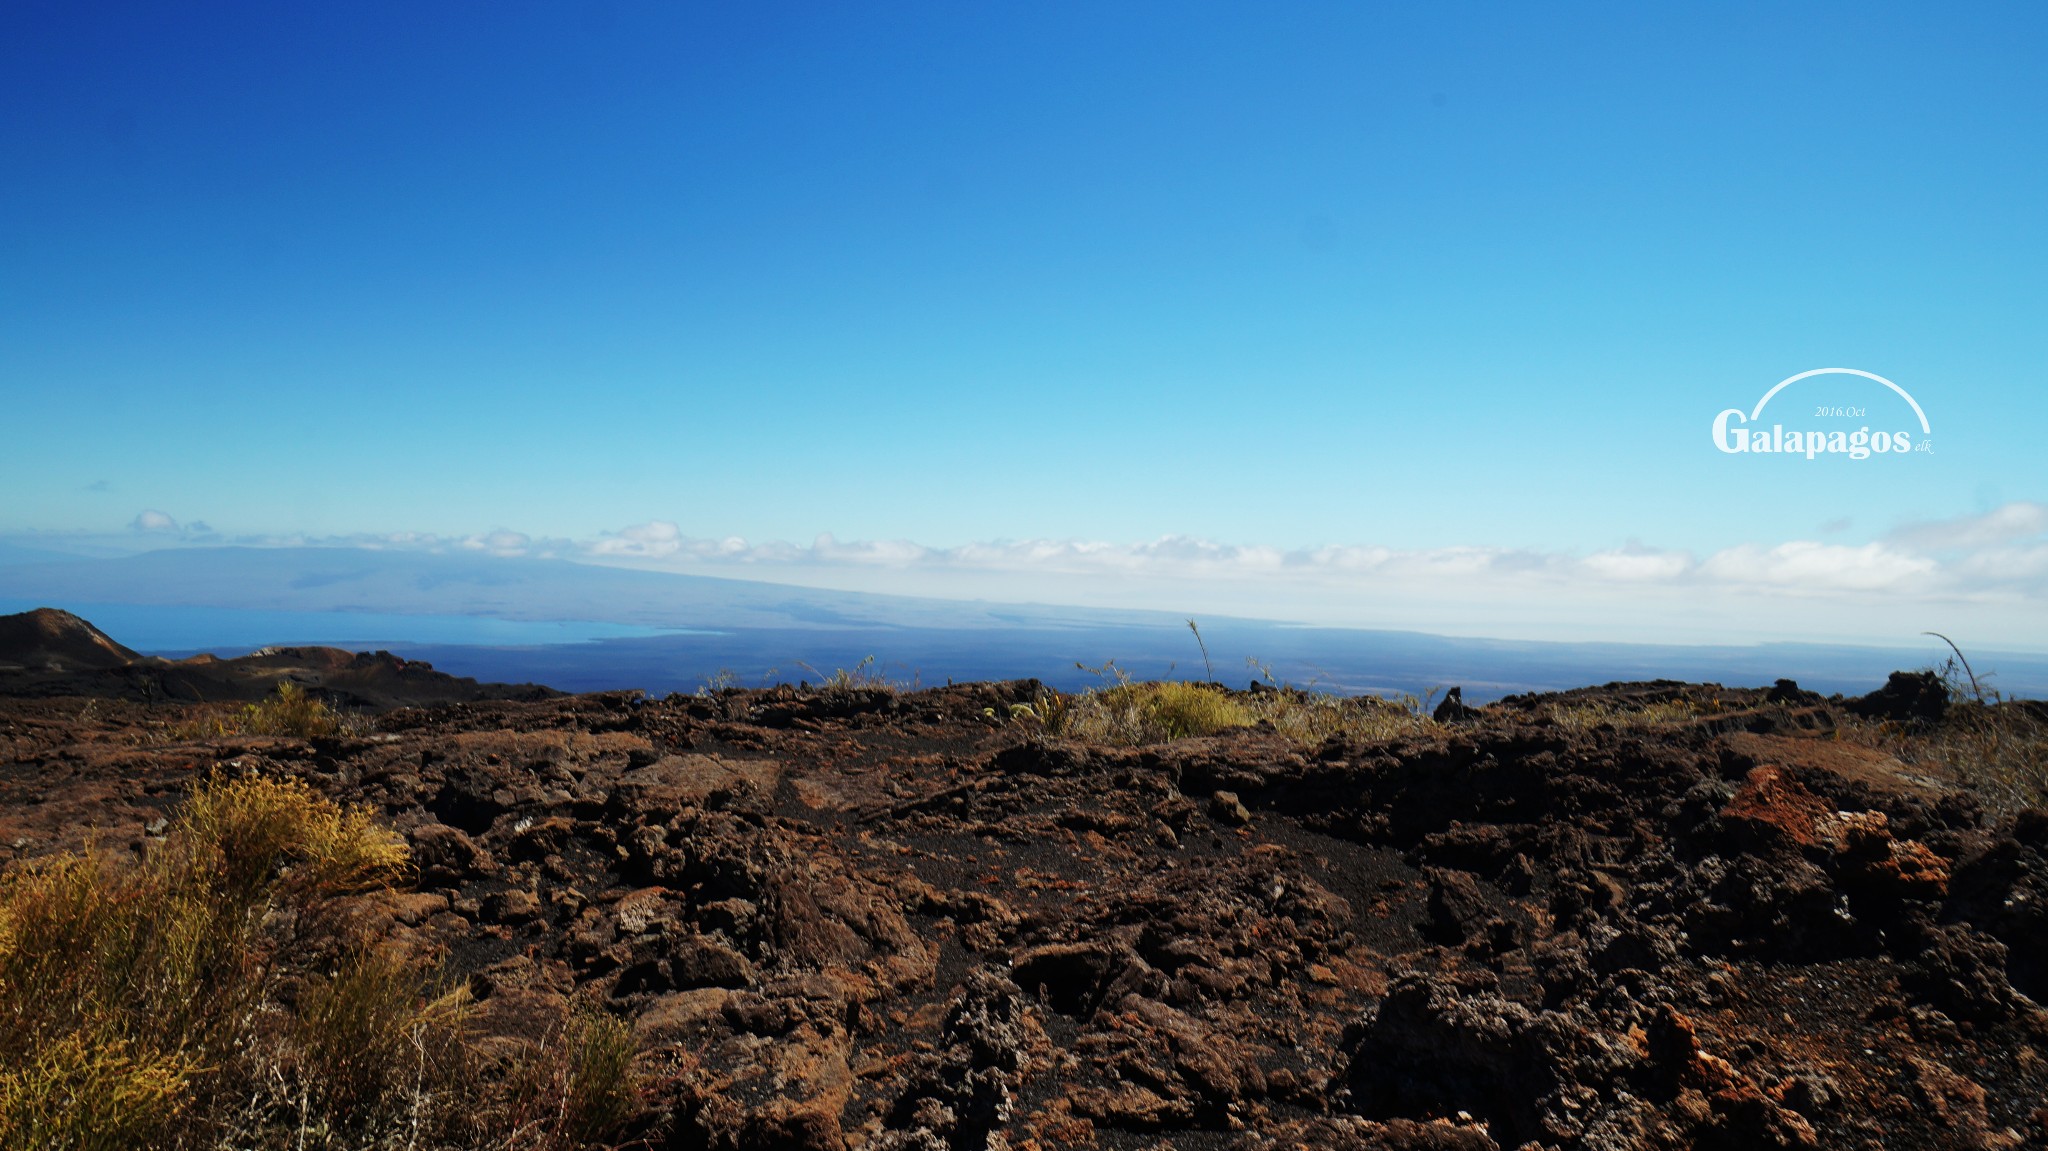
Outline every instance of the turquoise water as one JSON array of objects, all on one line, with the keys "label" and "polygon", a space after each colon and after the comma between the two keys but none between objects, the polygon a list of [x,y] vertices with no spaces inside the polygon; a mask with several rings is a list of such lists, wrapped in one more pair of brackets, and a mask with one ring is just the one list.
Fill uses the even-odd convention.
[{"label": "turquoise water", "polygon": [[181,656],[203,651],[230,654],[271,645],[324,645],[364,650],[394,644],[428,644],[521,646],[575,643],[606,639],[713,633],[588,621],[519,621],[470,616],[337,612],[300,612],[122,604],[47,604],[0,598],[0,615],[46,606],[61,607],[87,620],[121,644],[143,653]]}]

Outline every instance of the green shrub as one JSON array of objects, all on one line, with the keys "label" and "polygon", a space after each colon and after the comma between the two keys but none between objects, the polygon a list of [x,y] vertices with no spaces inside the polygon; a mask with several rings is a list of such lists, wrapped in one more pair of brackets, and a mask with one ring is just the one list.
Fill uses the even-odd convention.
[{"label": "green shrub", "polygon": [[1123,685],[1109,690],[1113,705],[1133,706],[1141,715],[1145,726],[1167,740],[1214,735],[1232,728],[1248,726],[1255,721],[1249,711],[1223,690],[1206,684],[1169,681],[1142,685]]}]

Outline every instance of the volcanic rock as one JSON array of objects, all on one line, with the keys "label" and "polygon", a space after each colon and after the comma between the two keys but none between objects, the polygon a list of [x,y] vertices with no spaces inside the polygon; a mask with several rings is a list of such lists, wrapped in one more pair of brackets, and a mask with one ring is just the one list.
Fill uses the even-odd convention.
[{"label": "volcanic rock", "polygon": [[[506,1046],[551,1033],[576,1003],[630,1023],[645,1106],[619,1140],[638,1147],[923,1151],[1036,1147],[1592,1151],[1682,1148],[1960,1148],[2047,1146],[2048,812],[1992,818],[1950,785],[1915,775],[1888,750],[1852,746],[1839,704],[1779,690],[1621,684],[1568,697],[1610,715],[1699,692],[1723,710],[1679,720],[1567,728],[1552,719],[1558,698],[1526,697],[1387,739],[1338,736],[1308,750],[1256,729],[1141,748],[1081,745],[999,716],[1039,687],[974,683],[911,693],[783,689],[649,700],[628,694],[448,701],[386,712],[373,735],[324,739],[171,736],[193,705],[121,695],[56,696],[0,697],[0,845],[25,858],[86,844],[136,850],[201,772],[252,772],[304,781],[401,829],[414,855],[416,887],[387,912],[476,990],[478,1034]],[[302,654],[259,658],[335,676],[347,666]]]}]

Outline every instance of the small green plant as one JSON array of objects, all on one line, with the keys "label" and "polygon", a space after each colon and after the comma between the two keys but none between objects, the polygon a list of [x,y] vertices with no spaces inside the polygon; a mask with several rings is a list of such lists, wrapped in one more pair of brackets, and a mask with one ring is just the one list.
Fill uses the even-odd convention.
[{"label": "small green plant", "polygon": [[631,1028],[623,1021],[611,1015],[595,1014],[584,1017],[573,1033],[572,1056],[565,1095],[564,1130],[577,1147],[617,1132],[640,1107],[639,1087],[631,1064],[635,1053]]},{"label": "small green plant", "polygon": [[1010,710],[1012,719],[1037,723],[1050,733],[1057,733],[1067,730],[1071,723],[1073,710],[1073,698],[1050,688],[1041,688],[1030,704],[1012,704]]}]

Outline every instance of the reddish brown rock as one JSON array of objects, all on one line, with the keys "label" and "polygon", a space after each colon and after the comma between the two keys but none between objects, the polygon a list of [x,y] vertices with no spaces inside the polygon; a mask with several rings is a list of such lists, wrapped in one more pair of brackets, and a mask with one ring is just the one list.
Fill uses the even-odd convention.
[{"label": "reddish brown rock", "polygon": [[1824,826],[1835,814],[1828,804],[1785,775],[1779,768],[1766,765],[1751,770],[1739,790],[1722,811],[1722,819],[1732,825],[1749,829],[1763,841],[1776,837],[1794,846],[1802,847],[1814,844],[1822,838]]},{"label": "reddish brown rock", "polygon": [[[0,699],[0,848],[31,856],[85,842],[142,851],[196,773],[219,769],[302,779],[401,828],[414,852],[417,890],[357,910],[442,955],[475,994],[485,1046],[534,1042],[580,1010],[607,1010],[630,1022],[648,1098],[629,1139],[653,1146],[915,1150],[1051,1146],[1599,1151],[1884,1145],[1915,1150],[2042,1143],[2048,1025],[2033,1004],[2048,966],[2048,817],[1989,820],[1953,792],[1898,777],[1893,753],[1848,754],[1815,733],[1859,731],[1806,694],[1672,684],[1624,685],[1494,705],[1458,724],[1379,741],[1339,738],[1307,750],[1263,730],[1143,748],[1087,747],[1005,719],[1038,685],[976,684],[915,693],[783,689],[650,701],[623,694],[410,708],[358,741],[170,739],[181,708],[102,699]],[[1720,706],[1689,725],[1562,727],[1560,705],[1605,712],[1693,698]]]}]

